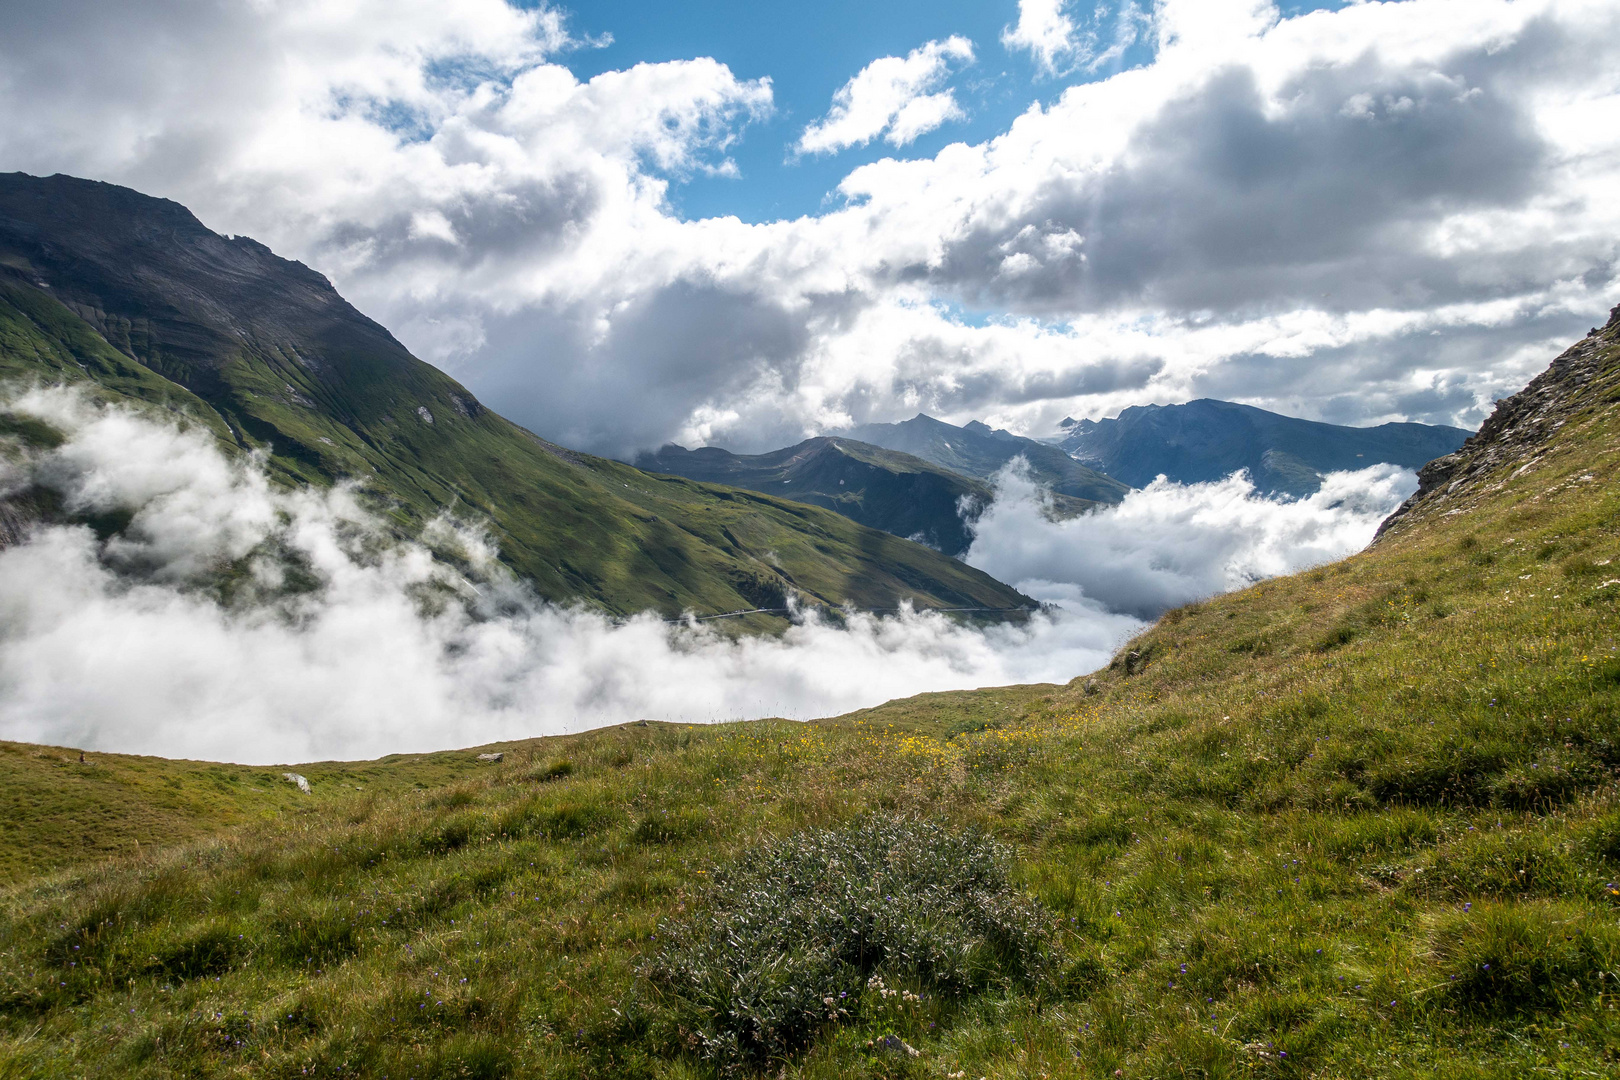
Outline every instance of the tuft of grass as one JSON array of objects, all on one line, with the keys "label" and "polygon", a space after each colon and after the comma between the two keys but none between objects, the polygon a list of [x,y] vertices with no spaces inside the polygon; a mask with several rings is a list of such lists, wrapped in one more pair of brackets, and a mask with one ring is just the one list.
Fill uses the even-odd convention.
[{"label": "tuft of grass", "polygon": [[1496,1017],[1556,1010],[1583,1001],[1620,970],[1620,935],[1609,921],[1598,921],[1579,908],[1545,902],[1532,904],[1480,903],[1436,919],[1429,935],[1429,943],[1440,994],[1458,1006]]}]

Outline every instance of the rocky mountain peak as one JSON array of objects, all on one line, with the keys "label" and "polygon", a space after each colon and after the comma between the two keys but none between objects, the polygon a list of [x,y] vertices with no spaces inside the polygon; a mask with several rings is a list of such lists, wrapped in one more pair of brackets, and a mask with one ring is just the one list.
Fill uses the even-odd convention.
[{"label": "rocky mountain peak", "polygon": [[1401,531],[1413,521],[1437,514],[1454,515],[1468,513],[1485,494],[1499,489],[1507,478],[1501,473],[1510,468],[1514,477],[1534,470],[1553,434],[1590,407],[1620,396],[1620,308],[1617,304],[1604,328],[1596,328],[1558,357],[1520,392],[1499,401],[1488,420],[1457,451],[1429,462],[1419,470],[1419,490],[1381,525],[1377,538]]}]

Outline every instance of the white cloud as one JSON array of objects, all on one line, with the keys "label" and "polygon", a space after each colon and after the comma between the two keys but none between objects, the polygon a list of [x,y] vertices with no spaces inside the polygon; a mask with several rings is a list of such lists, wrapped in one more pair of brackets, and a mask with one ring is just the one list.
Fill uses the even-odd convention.
[{"label": "white cloud", "polygon": [[1137,42],[1152,21],[1133,0],[1124,0],[1114,12],[1110,39],[1105,43],[1102,39],[1102,22],[1110,13],[1106,4],[1098,3],[1089,27],[1076,22],[1068,12],[1076,6],[1076,0],[1019,0],[1017,22],[1003,29],[1001,40],[1006,49],[1028,51],[1039,69],[1049,75],[1062,74],[1081,67],[1094,70],[1119,60],[1128,48]]},{"label": "white cloud", "polygon": [[1076,35],[1079,29],[1065,13],[1066,0],[1018,0],[1019,17],[1016,24],[1004,29],[1001,40],[1008,49],[1028,49],[1040,66],[1049,71],[1055,71],[1062,60],[1072,55],[1077,49]]},{"label": "white cloud", "polygon": [[799,153],[828,153],[867,143],[881,135],[893,146],[904,146],[928,132],[964,115],[951,89],[939,90],[954,63],[970,63],[974,58],[972,42],[955,35],[943,41],[931,41],[902,57],[889,56],[873,61],[834,94],[833,105],[826,117],[806,127],[795,147]]},{"label": "white cloud", "polygon": [[1112,610],[1152,619],[1169,608],[1342,558],[1367,546],[1380,523],[1417,488],[1413,473],[1385,464],[1354,472],[1328,474],[1319,492],[1296,502],[1259,497],[1245,473],[1218,482],[1183,485],[1160,479],[1144,489],[1131,491],[1120,505],[1062,521],[1051,521],[1049,495],[1032,482],[1022,459],[1016,459],[996,477],[997,497],[974,525],[974,541],[964,560],[1034,597],[1053,602],[1079,596]]},{"label": "white cloud", "polygon": [[262,763],[369,756],[552,734],[645,718],[694,722],[773,716],[829,716],[924,691],[1071,679],[1102,666],[1116,647],[1164,608],[1342,556],[1366,544],[1381,517],[1412,489],[1412,476],[1387,467],[1330,476],[1319,494],[1294,504],[1260,500],[1242,477],[1201,485],[1154,484],[1110,510],[1055,524],[1045,515],[1044,494],[1014,467],[998,477],[998,500],[980,517],[969,560],[1053,605],[1026,625],[973,629],[932,614],[854,615],[840,626],[807,616],[779,637],[733,640],[699,624],[670,625],[648,614],[617,623],[590,612],[538,603],[506,573],[478,529],[441,518],[417,541],[401,539],[343,488],[287,490],[271,485],[256,457],[226,457],[210,435],[57,389],[35,389],[15,397],[0,410],[44,419],[67,437],[54,451],[0,453],[0,491],[40,484],[57,491],[69,511],[128,514],[129,525],[104,543],[83,526],[36,526],[23,542],[0,550],[0,738],[104,750]]}]

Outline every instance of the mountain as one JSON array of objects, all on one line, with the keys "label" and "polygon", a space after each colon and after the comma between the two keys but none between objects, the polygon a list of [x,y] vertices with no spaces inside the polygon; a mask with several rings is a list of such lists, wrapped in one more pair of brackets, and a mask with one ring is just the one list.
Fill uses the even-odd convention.
[{"label": "mountain", "polygon": [[[0,175],[0,379],[93,382],[104,395],[143,402],[189,416],[236,450],[270,449],[269,469],[282,482],[323,484],[354,477],[407,533],[447,509],[487,519],[505,561],[547,600],[584,602],[605,612],[717,613],[781,605],[785,592],[796,591],[810,603],[886,610],[910,599],[920,607],[1020,608],[1030,602],[1015,591],[943,554],[800,503],[646,472],[553,445],[490,411],[454,379],[412,356],[389,332],[344,301],[323,276],[247,238],[213,234],[182,206],[112,185],[61,176]],[[0,529],[17,530],[16,501],[0,518]],[[752,616],[756,629],[781,624]]]},{"label": "mountain", "polygon": [[949,555],[960,555],[972,542],[957,506],[963,498],[988,504],[993,495],[990,485],[909,455],[849,439],[818,436],[794,446],[758,455],[738,455],[714,446],[690,450],[673,444],[635,458],[637,468],[759,491],[830,509],[864,525],[925,543]]},{"label": "mountain", "polygon": [[[656,722],[457,751],[296,766],[312,787],[303,795],[275,769],[0,744],[0,863],[10,884],[0,922],[0,1059],[17,1076],[715,1076],[770,1035],[776,1052],[733,1075],[912,1076],[1236,1076],[1405,1078],[1615,1075],[1620,884],[1620,661],[1613,649],[1620,580],[1620,308],[1613,319],[1497,413],[1369,550],[1343,561],[1175,610],[1121,649],[1107,669],[1066,683],[919,695],[833,720],[685,726]],[[858,870],[822,889],[832,853]]]},{"label": "mountain", "polygon": [[863,424],[844,433],[849,437],[890,450],[910,454],[969,477],[988,479],[1016,456],[1025,457],[1035,478],[1058,493],[1099,504],[1115,504],[1122,500],[1129,486],[1074,460],[1059,448],[972,421],[961,428],[921,414],[908,422]]},{"label": "mountain", "polygon": [[1115,419],[1064,421],[1065,433],[1057,444],[1076,459],[1138,488],[1162,475],[1181,484],[1218,480],[1246,468],[1257,487],[1265,493],[1301,496],[1318,490],[1323,472],[1360,469],[1380,462],[1415,468],[1455,450],[1471,433],[1463,429],[1410,423],[1391,423],[1369,428],[1356,428],[1291,418],[1250,406],[1204,398],[1181,405],[1129,407]]}]

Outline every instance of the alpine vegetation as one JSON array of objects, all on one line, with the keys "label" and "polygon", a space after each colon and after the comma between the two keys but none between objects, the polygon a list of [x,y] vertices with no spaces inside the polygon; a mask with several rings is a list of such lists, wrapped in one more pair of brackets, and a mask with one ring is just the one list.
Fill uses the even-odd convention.
[{"label": "alpine vegetation", "polygon": [[680,1034],[696,1041],[705,1057],[728,1069],[785,1060],[807,1046],[824,1028],[857,1022],[893,1025],[901,1033],[885,1032],[903,1049],[972,996],[996,989],[1029,988],[1050,977],[1060,954],[1050,938],[1052,916],[1011,882],[1011,851],[977,830],[954,830],[940,823],[877,815],[841,828],[802,833],[760,845],[720,872],[698,913],[660,925],[665,946],[646,963],[644,973],[672,1014]]}]

